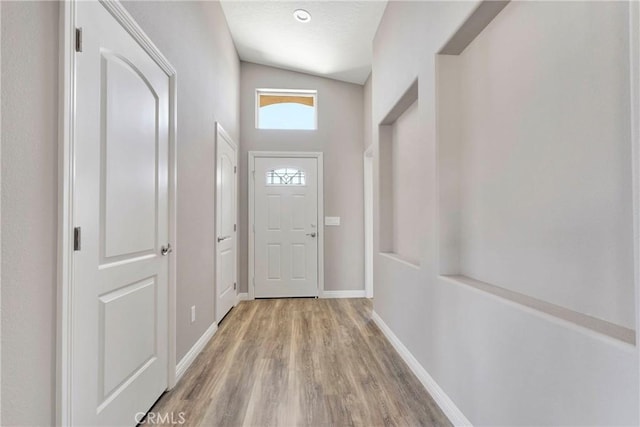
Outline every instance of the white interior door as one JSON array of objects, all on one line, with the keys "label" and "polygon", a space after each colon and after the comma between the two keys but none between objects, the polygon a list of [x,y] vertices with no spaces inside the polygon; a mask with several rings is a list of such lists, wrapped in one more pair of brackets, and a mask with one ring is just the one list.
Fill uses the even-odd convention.
[{"label": "white interior door", "polygon": [[236,223],[237,201],[236,181],[237,161],[237,147],[218,124],[217,141],[217,169],[216,228],[217,232],[216,269],[216,321],[219,322],[235,304],[237,297],[236,282],[237,266],[237,228]]},{"label": "white interior door", "polygon": [[285,297],[318,296],[318,179],[316,158],[286,158],[256,157],[254,167],[254,207],[255,235],[254,256],[255,278],[255,297]]},{"label": "white interior door", "polygon": [[75,227],[81,227],[81,245],[73,254],[72,350],[72,370],[71,387],[72,401],[71,424],[76,425],[136,425],[136,413],[146,412],[167,387],[168,255],[162,248],[168,244],[168,189],[169,77],[99,2],[77,2],[77,25],[83,29],[82,51],[76,53],[76,118],[75,169],[73,205]]}]

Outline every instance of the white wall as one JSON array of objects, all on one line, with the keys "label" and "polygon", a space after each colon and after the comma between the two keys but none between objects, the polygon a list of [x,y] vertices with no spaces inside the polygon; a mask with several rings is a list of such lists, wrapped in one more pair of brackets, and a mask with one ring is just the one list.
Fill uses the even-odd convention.
[{"label": "white wall", "polygon": [[[320,151],[324,153],[324,202],[325,216],[341,216],[341,225],[336,227],[325,227],[325,290],[364,290],[364,273],[363,166],[362,156],[363,138],[363,86],[250,63],[241,62],[241,136],[239,169],[240,189],[240,292],[247,292],[247,271],[248,267],[247,244],[248,199],[247,176],[248,151]],[[257,88],[296,89],[316,89],[318,93],[318,127],[317,131],[273,130],[255,129],[255,92]]]},{"label": "white wall", "polygon": [[2,298],[2,425],[48,425],[52,423],[54,411],[56,311],[57,179],[58,4],[53,2],[3,2],[1,19],[2,81],[1,101],[2,105],[2,214],[2,264],[1,268]]},{"label": "white wall", "polygon": [[[461,250],[460,269],[463,274],[631,328],[635,325],[633,261],[633,222],[630,124],[628,4],[621,2],[601,8],[585,2],[529,4],[506,7],[488,28],[459,56],[461,96],[458,113],[449,119],[458,121],[463,133],[461,148]],[[536,23],[546,23],[543,31],[532,29]]]},{"label": "white wall", "polygon": [[[375,253],[375,310],[463,412],[475,425],[634,425],[638,423],[638,348],[556,319],[473,288],[439,278],[436,131],[436,54],[478,3],[470,2],[389,2],[375,39],[372,87],[373,107],[373,141],[378,144],[377,126],[415,78],[419,77],[420,120],[423,126],[420,136],[428,153],[413,160],[428,172],[421,186],[424,193],[424,231],[420,233],[420,270]],[[490,96],[482,88],[483,82],[499,96],[509,96],[507,83],[538,85],[545,79],[562,78],[564,74],[549,76],[557,67],[578,73],[578,83],[569,81],[555,89],[601,89],[588,83],[607,86],[592,97],[583,94],[571,111],[556,111],[567,106],[566,101],[548,103],[550,94],[534,89],[534,102],[544,102],[554,115],[541,124],[548,131],[558,130],[559,113],[584,120],[599,112],[601,102],[614,111],[601,111],[606,127],[597,135],[610,141],[608,148],[592,141],[587,133],[583,150],[576,153],[575,139],[554,135],[556,145],[543,145],[549,158],[572,156],[589,161],[606,152],[605,183],[597,183],[599,203],[617,192],[616,206],[606,208],[607,232],[586,239],[599,239],[603,246],[614,235],[616,253],[629,260],[628,236],[622,238],[618,226],[630,230],[628,207],[631,199],[628,163],[628,121],[625,108],[624,79],[629,65],[622,55],[626,41],[619,39],[629,17],[619,11],[626,3],[582,2],[564,4],[512,2],[492,24],[509,27],[495,30],[502,40],[481,46],[473,63],[499,74],[481,73],[468,78],[478,96]],[[518,124],[507,124],[525,132],[528,117],[520,115],[532,99],[514,96],[508,100],[509,110],[500,120],[519,120]],[[499,151],[485,157],[504,159],[491,165],[510,179],[509,153]],[[542,209],[542,201],[553,202],[551,187],[542,187],[532,210]],[[620,302],[614,278],[608,275],[606,297]],[[489,98],[486,106],[497,131],[505,129],[494,115],[498,110]],[[629,302],[620,304],[619,322],[630,322]],[[543,131],[529,128],[526,138],[548,138]],[[523,194],[509,193],[513,205],[530,200]],[[473,135],[491,134],[476,120]],[[378,251],[380,222],[376,212],[375,246]],[[584,65],[579,49],[588,49],[591,61]],[[569,232],[574,224],[561,223],[560,232]],[[555,50],[568,46],[572,49],[557,57]],[[628,282],[624,276],[624,294],[630,300]],[[507,61],[504,55],[517,52],[519,58]],[[573,180],[571,185],[582,190],[584,182]],[[625,269],[628,261],[610,261]],[[557,97],[574,95],[556,90]],[[579,38],[568,31],[585,32]],[[574,198],[574,205],[589,204]],[[381,201],[376,187],[376,205]],[[603,75],[604,67],[614,74]],[[622,224],[610,223],[616,217]],[[491,68],[503,63],[502,69]],[[502,150],[515,149],[507,145]]]},{"label": "white wall", "polygon": [[387,178],[391,180],[391,192],[393,211],[391,225],[393,229],[392,252],[413,264],[419,264],[421,242],[418,238],[422,225],[421,210],[415,207],[424,205],[422,188],[420,184],[429,172],[412,160],[417,157],[422,157],[426,152],[425,147],[420,137],[420,126],[419,103],[416,101],[407,108],[391,127],[391,138],[389,142],[391,146],[390,173]]},{"label": "white wall", "polygon": [[[2,62],[1,66],[2,94],[2,213],[2,298],[2,425],[53,425],[55,413],[56,269],[58,102],[58,2],[2,2]],[[218,2],[127,2],[126,6],[178,71],[178,233],[180,240],[177,244],[178,270],[177,356],[179,360],[214,320],[213,261],[214,216],[213,211],[215,123],[218,119],[235,139],[239,136],[238,92],[239,84],[239,62]],[[189,324],[189,307],[195,304],[198,308],[197,323]]]},{"label": "white wall", "polygon": [[[178,362],[214,321],[215,269],[215,125],[217,120],[236,142],[239,138],[239,89],[240,63],[227,27],[226,19],[218,2],[140,2],[134,1],[123,3],[145,31],[177,70],[177,103],[178,179],[177,215],[178,219],[176,248],[177,264],[177,313],[176,317],[177,357]],[[196,305],[196,322],[190,323],[190,309]]]},{"label": "white wall", "polygon": [[[1,269],[1,257],[2,249],[1,244],[2,240],[1,225],[1,215],[2,211],[1,206],[1,195],[0,198],[0,338],[1,336],[2,326],[2,322],[1,285],[2,278]],[[2,368],[1,370],[2,351],[1,338],[0,340],[0,426],[2,423],[2,386],[1,388],[2,380]],[[1,148],[2,134],[1,130],[2,126],[2,104],[0,101],[0,166],[1,164],[1,154],[2,150]],[[1,48],[0,50],[0,93],[2,93],[2,84],[1,86],[2,76],[1,69],[2,59]],[[0,27],[2,20],[2,3],[0,3]],[[2,33],[0,28],[0,47],[1,47]],[[1,174],[0,172],[0,194],[1,192]]]},{"label": "white wall", "polygon": [[372,141],[372,101],[371,94],[372,84],[371,86],[372,79],[372,75],[370,75],[363,86],[363,93],[364,115],[363,119],[364,121],[363,142],[364,140],[363,149],[365,150],[371,145]]}]

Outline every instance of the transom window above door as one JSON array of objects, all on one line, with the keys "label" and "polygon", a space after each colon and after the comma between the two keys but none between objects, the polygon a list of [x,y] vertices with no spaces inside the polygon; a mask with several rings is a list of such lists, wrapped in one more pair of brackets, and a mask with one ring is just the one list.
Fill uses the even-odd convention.
[{"label": "transom window above door", "polygon": [[317,90],[310,90],[256,89],[256,128],[261,129],[304,130],[313,130],[317,129]]},{"label": "transom window above door", "polygon": [[279,168],[267,171],[266,181],[267,185],[283,185],[302,186],[306,185],[306,180],[304,171],[299,169],[293,168]]}]

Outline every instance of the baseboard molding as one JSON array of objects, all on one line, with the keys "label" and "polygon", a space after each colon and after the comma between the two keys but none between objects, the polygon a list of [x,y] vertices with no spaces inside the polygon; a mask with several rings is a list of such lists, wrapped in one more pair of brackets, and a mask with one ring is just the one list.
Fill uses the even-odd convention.
[{"label": "baseboard molding", "polygon": [[211,339],[215,334],[218,328],[216,323],[213,323],[196,342],[192,347],[179,362],[176,366],[176,383],[177,383]]},{"label": "baseboard molding", "polygon": [[437,383],[417,360],[377,313],[373,310],[372,315],[372,319],[380,329],[395,349],[419,380],[454,426],[472,426],[471,423]]},{"label": "baseboard molding", "polygon": [[239,293],[237,294],[236,305],[240,302],[249,300],[249,298],[248,293]]},{"label": "baseboard molding", "polygon": [[366,290],[343,290],[337,291],[333,291],[323,291],[321,298],[329,299],[330,298],[366,298]]}]

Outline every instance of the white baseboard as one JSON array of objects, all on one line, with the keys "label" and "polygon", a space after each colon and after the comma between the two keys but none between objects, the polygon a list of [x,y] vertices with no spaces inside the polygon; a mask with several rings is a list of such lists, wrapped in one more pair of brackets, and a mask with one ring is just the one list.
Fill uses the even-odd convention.
[{"label": "white baseboard", "polygon": [[372,311],[372,319],[380,329],[395,349],[419,380],[454,426],[472,426],[471,422],[467,419],[461,411],[423,367],[375,311]]},{"label": "white baseboard", "polygon": [[237,296],[236,302],[235,306],[236,305],[240,302],[249,300],[249,298],[248,293],[238,293]]},{"label": "white baseboard", "polygon": [[205,347],[216,332],[218,328],[216,323],[213,323],[204,333],[191,348],[179,362],[176,366],[176,383],[177,383],[196,358],[201,352]]},{"label": "white baseboard", "polygon": [[340,290],[338,291],[323,291],[321,298],[363,298],[367,295],[365,290]]}]

